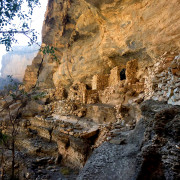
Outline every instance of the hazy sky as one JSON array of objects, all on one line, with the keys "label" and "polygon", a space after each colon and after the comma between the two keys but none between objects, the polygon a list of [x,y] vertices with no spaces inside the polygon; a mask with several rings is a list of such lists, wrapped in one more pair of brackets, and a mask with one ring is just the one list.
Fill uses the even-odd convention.
[{"label": "hazy sky", "polygon": [[[42,26],[44,18],[44,15],[45,13],[48,0],[40,0],[41,5],[40,7],[36,7],[34,10],[34,12],[32,16],[31,28],[36,30],[39,34],[38,38],[38,42],[42,41],[41,40],[41,34]],[[19,46],[22,45],[28,45],[28,43],[29,39],[22,35],[16,35],[16,36],[18,40],[18,44],[14,44]],[[1,67],[1,59],[4,53],[5,54],[6,52],[5,47],[2,45],[0,45],[0,69]]]}]

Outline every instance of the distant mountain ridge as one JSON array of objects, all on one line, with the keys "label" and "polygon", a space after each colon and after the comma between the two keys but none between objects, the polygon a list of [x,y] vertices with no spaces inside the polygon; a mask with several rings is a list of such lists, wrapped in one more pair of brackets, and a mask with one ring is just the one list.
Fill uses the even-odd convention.
[{"label": "distant mountain ridge", "polygon": [[12,75],[14,79],[15,79],[21,82],[23,79],[26,67],[28,66],[26,65],[30,65],[33,59],[36,55],[39,49],[39,46],[35,44],[36,45],[28,46],[17,46],[13,47],[12,51],[9,52],[4,55],[1,62],[2,63],[2,67],[0,71],[1,73],[0,84],[0,88],[1,88],[8,83],[7,79],[6,79],[8,75]]}]

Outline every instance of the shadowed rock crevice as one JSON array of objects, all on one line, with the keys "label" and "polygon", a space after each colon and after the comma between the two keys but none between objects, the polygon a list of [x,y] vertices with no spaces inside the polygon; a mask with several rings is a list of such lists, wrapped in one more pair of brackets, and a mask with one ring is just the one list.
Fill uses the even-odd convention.
[{"label": "shadowed rock crevice", "polygon": [[137,180],[147,179],[148,180],[164,180],[166,179],[164,175],[162,163],[161,159],[161,155],[157,154],[155,153],[157,152],[151,152],[153,153],[149,153],[147,157],[144,157],[143,163],[141,168],[140,173],[137,178]]}]

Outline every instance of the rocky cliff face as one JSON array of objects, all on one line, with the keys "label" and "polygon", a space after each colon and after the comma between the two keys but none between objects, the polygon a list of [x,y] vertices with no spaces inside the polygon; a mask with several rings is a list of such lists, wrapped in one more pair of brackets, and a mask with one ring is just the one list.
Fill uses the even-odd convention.
[{"label": "rocky cliff face", "polygon": [[[39,79],[40,85],[42,81],[44,86],[52,86],[53,83],[56,87],[60,84],[67,86],[71,84],[75,81],[80,81],[90,85],[92,76],[101,73],[109,73],[111,69],[117,66],[124,67],[129,60],[137,59],[139,68],[143,67],[143,68],[147,67],[155,61],[155,58],[161,55],[165,52],[178,52],[179,48],[179,18],[180,14],[178,10],[180,5],[178,0],[174,0],[170,3],[165,0],[158,2],[154,0],[150,1],[144,0],[140,1],[134,0],[123,1],[118,0],[114,1],[109,0],[105,1],[83,0],[77,0],[73,1],[67,0],[49,0],[48,9],[44,23],[43,32],[43,43],[57,47],[57,54],[60,65],[53,62],[48,57],[44,63],[42,74]],[[32,76],[35,84],[37,79],[36,76],[37,73],[35,68],[39,58],[36,58],[33,63],[31,73],[27,70],[25,77]],[[25,80],[25,82],[31,86],[31,80]]]},{"label": "rocky cliff face", "polygon": [[[168,105],[164,103],[158,103],[154,101],[147,101],[142,103],[141,108],[143,112],[144,117],[138,122],[135,129],[128,132],[119,131],[116,128],[116,133],[119,132],[114,139],[109,142],[104,143],[102,146],[95,150],[93,154],[86,164],[84,168],[77,179],[82,180],[86,179],[91,180],[95,179],[98,180],[102,179],[125,180],[135,179],[140,180],[145,179],[149,180],[152,179],[173,180],[179,178],[179,167],[177,166],[180,156],[179,152],[180,148],[177,144],[180,139],[178,134],[179,130],[178,125],[180,123],[179,118],[180,107],[173,107],[172,105]],[[175,123],[177,126],[172,125]]]},{"label": "rocky cliff face", "polygon": [[39,47],[36,45],[32,45],[34,46],[18,46],[14,47],[12,51],[10,52],[9,52],[2,57],[2,62],[1,74],[2,78],[6,78],[8,75],[12,75],[14,79],[18,80],[18,81],[22,82],[24,75],[26,67],[32,63],[32,61],[36,55],[38,51]]},{"label": "rocky cliff face", "polygon": [[[174,0],[169,3],[164,0],[159,1],[135,0],[55,0],[49,0],[43,28],[43,42],[42,46],[49,45],[57,48],[56,54],[58,62],[54,61],[51,55],[44,55],[39,52],[30,66],[28,66],[24,77],[25,87],[29,91],[28,98],[20,110],[20,115],[23,120],[21,129],[23,140],[18,142],[19,149],[25,149],[29,157],[49,156],[53,158],[41,159],[45,163],[41,166],[37,166],[41,161],[37,160],[28,164],[27,170],[33,173],[33,177],[45,178],[45,174],[49,174],[51,178],[55,177],[49,171],[56,162],[54,158],[58,154],[59,167],[56,163],[54,167],[58,169],[63,165],[75,169],[82,170],[77,178],[78,179],[179,179],[179,164],[180,150],[179,137],[180,73],[180,44],[179,23],[180,15],[179,10],[180,4],[179,0]],[[19,101],[13,106],[11,101],[7,103],[13,111],[21,105]],[[6,112],[2,116],[7,117]],[[5,106],[4,101],[0,102]],[[27,177],[27,173],[23,175]]]}]

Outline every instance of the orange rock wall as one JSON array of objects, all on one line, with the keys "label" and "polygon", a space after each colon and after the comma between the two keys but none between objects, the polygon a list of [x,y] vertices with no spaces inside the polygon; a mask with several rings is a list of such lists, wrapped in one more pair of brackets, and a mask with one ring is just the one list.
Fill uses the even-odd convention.
[{"label": "orange rock wall", "polygon": [[[57,48],[56,54],[60,63],[61,64],[52,61],[51,57],[46,57],[43,63],[43,68],[38,79],[39,86],[44,87],[49,87],[61,85],[67,87],[75,81],[79,81],[91,85],[92,76],[96,74],[109,74],[111,69],[117,66],[125,66],[129,60],[137,59],[139,68],[148,66],[154,63],[155,58],[164,53],[165,51],[178,52],[180,48],[180,0],[171,0],[170,2],[166,0],[156,1],[158,0],[113,0],[101,0],[97,1],[91,0],[49,0],[49,2],[43,28],[43,43]],[[27,79],[29,75],[27,70],[25,81],[28,87],[31,87],[34,82],[36,82],[37,70],[33,68],[27,67],[31,70],[31,74],[34,79],[32,84],[32,78]],[[35,67],[38,63],[38,58],[35,58],[32,66]]]}]

